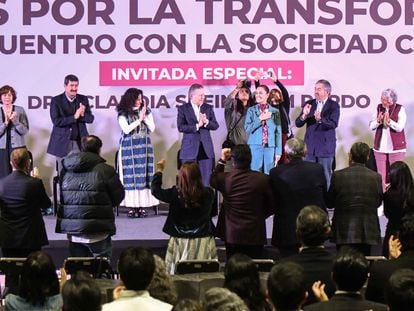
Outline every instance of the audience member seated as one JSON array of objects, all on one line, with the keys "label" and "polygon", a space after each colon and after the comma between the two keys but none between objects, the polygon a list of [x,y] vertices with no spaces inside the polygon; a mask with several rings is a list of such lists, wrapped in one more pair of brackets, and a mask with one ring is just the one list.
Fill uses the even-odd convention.
[{"label": "audience member seated", "polygon": [[269,275],[267,284],[268,288],[268,295],[276,311],[300,310],[307,297],[305,277],[304,271],[302,267],[296,263],[290,262],[279,262],[273,267]]},{"label": "audience member seated", "polygon": [[103,305],[102,311],[122,311],[137,310],[156,311],[171,310],[173,306],[152,297],[147,290],[155,271],[155,260],[151,251],[141,247],[130,247],[123,250],[120,255],[118,263],[118,270],[122,284],[122,285],[114,289],[114,301]]},{"label": "audience member seated", "polygon": [[153,277],[149,285],[148,290],[151,296],[162,301],[172,305],[176,304],[178,296],[171,275],[167,274],[166,264],[163,259],[158,256],[159,255],[154,255],[155,263],[155,269]]},{"label": "audience member seated", "polygon": [[200,302],[192,299],[182,299],[173,307],[172,311],[203,311],[203,308]]},{"label": "audience member seated", "polygon": [[64,283],[62,290],[63,307],[61,311],[101,311],[101,294],[100,289],[98,285],[95,281],[87,272],[83,271],[78,271],[77,273]]},{"label": "audience member seated", "polygon": [[318,302],[312,291],[312,284],[318,280],[325,284],[325,291],[329,298],[334,294],[335,286],[331,278],[332,265],[334,256],[324,248],[324,243],[327,239],[331,230],[327,213],[317,206],[313,205],[305,207],[300,211],[296,220],[296,234],[301,244],[298,254],[284,258],[285,261],[291,261],[297,263],[303,267],[305,276],[306,287],[309,295],[306,304]]},{"label": "audience member seated", "polygon": [[248,306],[244,302],[238,295],[226,288],[214,287],[206,291],[205,296],[204,307],[204,311],[249,311]]},{"label": "audience member seated", "polygon": [[[414,268],[414,215],[410,214],[403,217],[399,231],[398,239],[401,244],[401,255],[396,259],[374,262],[370,270],[370,275],[367,286],[366,293],[366,298],[378,302],[385,303],[384,288],[393,272],[402,268]],[[394,238],[392,235],[390,239],[392,245]]]},{"label": "audience member seated", "polygon": [[400,269],[395,272],[391,276],[385,290],[385,295],[388,306],[390,311],[409,311],[413,310],[414,304],[414,270],[410,269]]},{"label": "audience member seated", "polygon": [[182,165],[178,173],[178,185],[167,189],[162,189],[162,176],[165,165],[165,160],[161,160],[156,165],[156,171],[151,184],[151,193],[158,199],[169,204],[169,210],[167,218],[163,228],[164,232],[170,235],[165,259],[167,266],[167,271],[171,274],[175,273],[177,262],[181,260],[206,259],[217,259],[217,254],[215,242],[213,234],[214,230],[214,225],[211,219],[212,210],[214,198],[214,193],[212,189],[203,185],[201,172],[197,163],[193,162],[187,162]]},{"label": "audience member seated", "polygon": [[[344,246],[338,253],[333,263],[332,278],[337,287],[337,290],[330,300],[309,305],[304,308],[305,311],[329,311],[333,310],[340,311],[345,311],[349,310],[358,311],[370,310],[381,311],[386,311],[388,306],[367,300],[366,301],[360,292],[368,277],[369,264],[364,255],[352,247]],[[320,291],[321,287],[318,286],[313,288],[316,297],[321,297]]]},{"label": "audience member seated", "polygon": [[46,253],[42,251],[37,251],[30,254],[23,265],[20,280],[19,295],[10,294],[6,296],[5,303],[6,310],[17,310],[15,311],[28,310],[36,311],[45,310],[61,310],[62,306],[62,299],[60,293],[59,281],[56,272],[56,268],[50,256]]},{"label": "audience member seated", "polygon": [[225,277],[224,287],[237,294],[244,301],[251,311],[258,311],[273,310],[266,300],[264,292],[262,291],[258,270],[256,265],[251,258],[244,254],[237,253],[228,260],[226,264],[224,273]]}]

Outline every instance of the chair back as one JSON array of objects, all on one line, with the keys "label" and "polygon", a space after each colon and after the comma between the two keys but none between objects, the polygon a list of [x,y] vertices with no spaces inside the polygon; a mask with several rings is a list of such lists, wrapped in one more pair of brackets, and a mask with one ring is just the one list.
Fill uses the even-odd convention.
[{"label": "chair back", "polygon": [[177,263],[175,273],[178,274],[201,273],[204,272],[219,272],[220,270],[220,264],[218,260],[182,260]]},{"label": "chair back", "polygon": [[87,272],[92,275],[93,278],[107,278],[114,279],[114,273],[111,266],[108,257],[68,257],[64,262],[64,268],[67,274],[74,274],[78,271],[82,270]]},{"label": "chair back", "polygon": [[252,261],[255,263],[259,272],[270,272],[270,271],[275,264],[275,261],[271,259],[253,259]]}]

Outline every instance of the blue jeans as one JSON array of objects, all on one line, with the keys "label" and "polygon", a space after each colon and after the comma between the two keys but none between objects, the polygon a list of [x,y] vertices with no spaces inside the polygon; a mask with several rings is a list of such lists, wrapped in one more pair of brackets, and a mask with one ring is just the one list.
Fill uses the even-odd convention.
[{"label": "blue jeans", "polygon": [[326,179],[327,189],[329,189],[332,173],[332,171],[333,157],[317,157],[313,155],[306,155],[305,160],[311,162],[318,163],[322,165],[324,170],[324,174]]},{"label": "blue jeans", "polygon": [[112,252],[112,247],[111,238],[109,235],[107,238],[101,241],[94,243],[76,243],[69,241],[69,252],[71,257],[106,257],[111,258]]}]

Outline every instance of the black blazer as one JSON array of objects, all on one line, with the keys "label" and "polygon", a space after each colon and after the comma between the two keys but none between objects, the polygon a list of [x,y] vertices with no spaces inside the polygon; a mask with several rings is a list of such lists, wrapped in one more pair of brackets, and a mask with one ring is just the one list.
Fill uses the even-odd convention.
[{"label": "black blazer", "polygon": [[29,248],[34,249],[48,244],[48,240],[43,219],[41,213],[41,209],[45,209],[51,206],[51,202],[46,192],[41,179],[31,177],[21,171],[14,171],[0,181],[0,207],[1,211],[0,222],[0,246],[6,248]]},{"label": "black blazer", "polygon": [[384,304],[377,303],[367,300],[363,299],[362,295],[351,293],[345,294],[336,294],[328,301],[318,303],[310,305],[304,308],[305,311],[360,311],[372,310],[375,311],[387,311],[388,307]]},{"label": "black blazer", "polygon": [[365,295],[367,299],[378,302],[385,303],[384,289],[392,273],[399,269],[404,268],[408,268],[413,269],[414,265],[414,250],[408,250],[403,252],[399,258],[392,260],[377,261],[373,263],[370,270],[370,274]]},{"label": "black blazer", "polygon": [[303,267],[305,272],[305,277],[308,294],[309,295],[307,299],[306,304],[318,302],[315,297],[313,293],[312,288],[313,283],[319,280],[326,285],[325,290],[326,294],[330,297],[334,294],[336,286],[332,280],[331,275],[333,261],[334,255],[329,252],[324,248],[314,247],[307,247],[309,248],[304,248],[301,252],[295,255],[284,258],[283,261],[289,261],[297,263]]},{"label": "black blazer", "polygon": [[295,159],[290,162],[271,169],[269,174],[274,194],[276,205],[275,215],[273,222],[272,245],[279,246],[288,246],[298,244],[295,231],[296,225],[296,218],[301,209],[305,206],[310,205],[317,205],[326,211],[325,198],[327,191],[326,181],[323,168],[320,164],[304,161],[300,159]]},{"label": "black blazer", "polygon": [[211,215],[214,196],[213,190],[209,187],[205,187],[199,203],[199,207],[194,207],[186,208],[183,201],[180,198],[176,186],[168,189],[162,189],[162,173],[158,172],[154,174],[154,175],[151,185],[151,192],[156,198],[169,204],[169,212],[164,226],[163,231],[171,236],[181,238],[194,238],[212,236],[214,232],[214,225],[211,219]]},{"label": "black blazer", "polygon": [[[53,123],[53,128],[47,150],[47,153],[51,154],[57,157],[63,157],[67,155],[68,147],[71,139],[71,135],[75,125],[78,125],[77,131],[79,132],[80,137],[88,136],[88,132],[86,127],[86,123],[93,123],[94,117],[90,108],[88,99],[86,96],[78,94],[77,95],[73,103],[70,103],[64,93],[52,98],[50,109],[50,116]],[[80,102],[86,107],[85,111],[85,115],[77,120],[74,118],[75,110],[80,107]]]}]

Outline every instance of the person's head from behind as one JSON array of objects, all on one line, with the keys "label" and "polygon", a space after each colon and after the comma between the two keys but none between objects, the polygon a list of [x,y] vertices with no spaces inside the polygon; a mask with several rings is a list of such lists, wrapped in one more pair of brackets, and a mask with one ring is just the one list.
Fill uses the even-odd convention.
[{"label": "person's head from behind", "polygon": [[174,306],[172,310],[173,311],[203,311],[203,308],[200,302],[195,300],[186,298],[181,300],[176,304]]},{"label": "person's head from behind", "polygon": [[48,297],[59,294],[59,281],[56,272],[56,268],[50,256],[46,253],[42,251],[37,251],[30,254],[27,258],[22,267],[21,274],[20,283],[19,296],[26,299],[27,302],[33,305],[43,305]]},{"label": "person's head from behind", "polygon": [[404,252],[410,250],[414,250],[414,214],[410,213],[409,213],[403,217],[398,231],[398,238],[401,244],[401,251]]},{"label": "person's head from behind", "polygon": [[99,155],[103,144],[100,138],[94,135],[88,135],[81,138],[81,151],[84,152],[89,152],[94,153]]},{"label": "person's head from behind", "polygon": [[349,157],[349,163],[355,163],[364,164],[367,162],[370,150],[370,147],[365,143],[361,142],[357,142],[352,145],[352,146],[350,150]]},{"label": "person's head from behind", "polygon": [[302,208],[298,215],[296,219],[296,230],[298,238],[301,242],[303,246],[318,246],[322,245],[327,239],[331,229],[327,213],[317,206],[315,205],[309,205]]},{"label": "person's head from behind", "polygon": [[414,302],[414,270],[405,268],[406,269],[399,269],[394,272],[389,279],[387,284],[385,288],[385,297],[390,311],[409,311],[413,310]]},{"label": "person's head from behind", "polygon": [[63,306],[62,311],[101,311],[101,294],[99,286],[96,282],[87,272],[83,271],[78,271],[77,273],[64,283],[62,290]]},{"label": "person's head from behind", "polygon": [[405,194],[412,190],[413,186],[413,177],[409,167],[405,162],[401,161],[397,161],[390,165],[389,170],[389,188],[391,188],[399,191],[400,193]]},{"label": "person's head from behind", "polygon": [[287,261],[285,262],[277,263],[270,271],[267,283],[269,297],[276,310],[294,310],[299,309],[301,305],[305,302],[307,295],[304,269],[299,264]]},{"label": "person's head from behind", "polygon": [[231,158],[233,162],[233,166],[238,169],[249,169],[250,167],[251,162],[252,158],[251,151],[249,145],[245,144],[237,144],[231,151]]},{"label": "person's head from behind", "polygon": [[18,170],[27,173],[29,172],[30,168],[31,161],[29,151],[25,148],[18,148],[14,150],[13,150],[10,156],[10,162],[13,170]]},{"label": "person's head from behind", "polygon": [[64,79],[64,85],[66,96],[72,99],[75,97],[76,97],[78,89],[79,84],[79,80],[78,77],[72,74],[68,74]]},{"label": "person's head from behind", "polygon": [[338,290],[351,291],[359,291],[365,283],[367,279],[369,271],[369,263],[365,257],[362,253],[355,249],[350,247],[345,246],[340,249],[335,258],[333,263],[332,274],[332,278],[336,285]]},{"label": "person's head from behind", "polygon": [[239,296],[226,288],[213,287],[205,292],[204,311],[248,311],[249,309],[247,306]]},{"label": "person's head from behind", "polygon": [[151,251],[145,248],[139,247],[128,247],[121,252],[118,263],[118,270],[120,274],[120,278],[126,289],[138,291],[147,289],[152,279],[155,269],[155,261],[153,255]]},{"label": "person's head from behind", "polygon": [[244,254],[237,253],[230,257],[226,264],[225,268],[224,273],[225,278],[224,287],[229,289],[239,295],[245,302],[250,301],[260,295],[260,291],[261,287],[260,282],[259,273],[256,265],[250,257]]},{"label": "person's head from behind", "polygon": [[303,159],[307,153],[307,149],[306,145],[304,141],[298,138],[292,138],[288,140],[287,139],[284,149],[287,156],[289,160],[296,159]]},{"label": "person's head from behind", "polygon": [[173,281],[171,277],[167,272],[166,264],[164,260],[157,255],[154,255],[155,263],[155,270],[151,281],[147,289],[152,297],[173,305],[177,302],[177,293]]},{"label": "person's head from behind", "polygon": [[184,200],[187,207],[189,207],[197,203],[198,198],[200,197],[203,186],[200,168],[197,163],[193,162],[186,162],[182,164],[178,173],[178,187],[180,194]]}]

